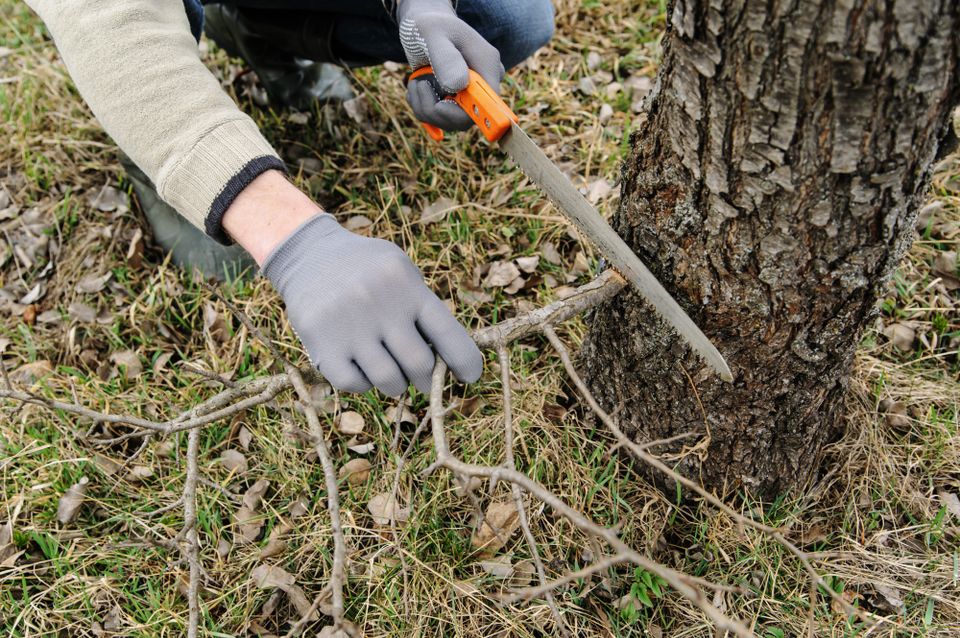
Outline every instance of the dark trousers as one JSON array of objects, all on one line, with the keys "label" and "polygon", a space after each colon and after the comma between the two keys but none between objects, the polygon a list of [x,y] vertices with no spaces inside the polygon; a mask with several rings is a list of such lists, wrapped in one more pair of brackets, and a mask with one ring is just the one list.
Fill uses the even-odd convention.
[{"label": "dark trousers", "polygon": [[[300,57],[341,62],[354,66],[374,65],[387,61],[406,62],[399,38],[398,26],[391,12],[394,1],[385,0],[232,0],[224,3],[256,11],[272,22],[281,23],[286,19],[297,32],[291,42],[302,40],[305,29],[313,29],[317,34],[315,50],[311,51],[309,42],[298,44],[293,52]],[[553,32],[553,8],[550,0],[457,0],[457,14],[500,51],[503,64],[508,69],[518,64],[548,42]],[[214,0],[183,0],[194,32],[198,36],[202,25],[202,4],[213,4]]]}]

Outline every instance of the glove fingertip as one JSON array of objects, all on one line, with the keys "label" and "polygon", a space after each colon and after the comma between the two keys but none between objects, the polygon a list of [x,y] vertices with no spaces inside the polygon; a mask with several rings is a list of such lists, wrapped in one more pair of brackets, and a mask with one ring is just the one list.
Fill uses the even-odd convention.
[{"label": "glove fingertip", "polygon": [[465,353],[459,361],[453,362],[448,362],[449,366],[459,380],[465,383],[472,383],[477,381],[481,376],[483,369],[483,357],[476,345],[471,342],[473,352]]}]

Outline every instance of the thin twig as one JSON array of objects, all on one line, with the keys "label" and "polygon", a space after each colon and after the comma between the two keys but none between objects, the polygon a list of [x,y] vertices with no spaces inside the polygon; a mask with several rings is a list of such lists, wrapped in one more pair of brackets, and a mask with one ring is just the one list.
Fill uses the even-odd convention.
[{"label": "thin twig", "polygon": [[333,462],[326,442],[326,438],[308,389],[298,369],[288,363],[286,371],[299,397],[308,422],[310,433],[314,440],[314,448],[322,465],[327,492],[327,507],[331,522],[331,532],[334,544],[333,563],[331,570],[330,583],[332,595],[332,607],[331,612],[336,630],[344,626],[344,605],[343,590],[346,578],[346,545],[341,523],[337,479]]}]

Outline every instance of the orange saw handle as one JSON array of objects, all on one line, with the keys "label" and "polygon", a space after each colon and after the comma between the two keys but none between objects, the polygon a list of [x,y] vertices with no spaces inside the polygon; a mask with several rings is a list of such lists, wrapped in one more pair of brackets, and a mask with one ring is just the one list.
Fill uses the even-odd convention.
[{"label": "orange saw handle", "polygon": [[[487,140],[493,142],[499,140],[510,128],[512,122],[518,122],[518,118],[502,99],[478,73],[470,69],[468,86],[453,96],[453,100],[461,107],[480,129]],[[429,123],[421,123],[430,137],[436,141],[442,141],[444,136],[443,130]],[[407,79],[412,80],[425,75],[434,74],[431,66],[425,66],[414,71]]]}]

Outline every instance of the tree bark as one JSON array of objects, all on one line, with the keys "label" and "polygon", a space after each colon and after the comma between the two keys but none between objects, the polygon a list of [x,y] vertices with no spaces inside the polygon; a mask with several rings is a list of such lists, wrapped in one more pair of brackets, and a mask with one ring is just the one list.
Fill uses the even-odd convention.
[{"label": "tree bark", "polygon": [[737,380],[727,385],[715,377],[635,293],[622,293],[595,312],[579,360],[592,390],[636,440],[653,440],[692,430],[709,434],[706,448],[685,457],[678,468],[720,493],[743,489],[768,499],[804,484],[816,470],[823,445],[843,431],[842,403],[856,346],[895,267],[913,240],[916,212],[925,195],[934,158],[947,131],[960,84],[960,11],[957,0],[837,0],[833,1],[677,0],[669,10],[663,60],[656,85],[631,141],[632,152],[623,169],[622,196],[613,224],[725,355]]}]

